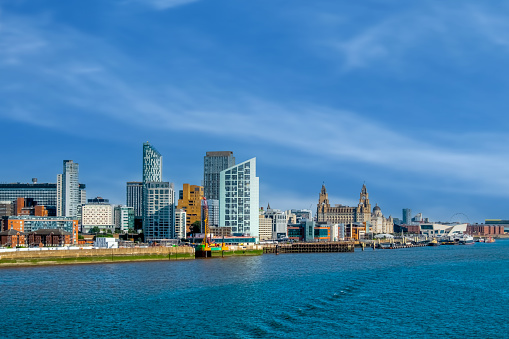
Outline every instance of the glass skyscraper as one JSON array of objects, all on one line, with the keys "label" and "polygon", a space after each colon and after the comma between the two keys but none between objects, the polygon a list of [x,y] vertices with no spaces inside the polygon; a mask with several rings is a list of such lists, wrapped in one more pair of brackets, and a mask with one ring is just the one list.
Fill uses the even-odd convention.
[{"label": "glass skyscraper", "polygon": [[170,239],[175,237],[174,230],[175,207],[174,200],[174,185],[167,182],[148,182],[144,184],[143,191],[143,230],[145,241],[151,241],[161,239]]},{"label": "glass skyscraper", "polygon": [[134,208],[134,217],[142,217],[142,208],[143,186],[143,182],[127,182],[126,199],[126,206]]},{"label": "glass skyscraper", "polygon": [[259,179],[256,175],[256,157],[249,160],[229,168],[220,172],[220,226],[232,227],[232,233],[237,235],[244,234],[259,238]]},{"label": "glass skyscraper", "polygon": [[233,157],[233,152],[229,151],[220,151],[218,152],[207,152],[204,158],[204,177],[203,181],[204,191],[204,195],[207,200],[219,200],[220,180],[220,173],[224,170],[235,165],[235,157]]},{"label": "glass skyscraper", "polygon": [[152,241],[160,239],[168,239],[176,237],[174,233],[175,214],[175,201],[174,186],[168,182],[162,182],[162,155],[152,146],[147,142],[143,144],[143,152],[142,213],[143,232],[146,241]]},{"label": "glass skyscraper", "polygon": [[143,145],[143,183],[148,182],[162,182],[162,157],[160,153],[151,145],[147,141]]}]

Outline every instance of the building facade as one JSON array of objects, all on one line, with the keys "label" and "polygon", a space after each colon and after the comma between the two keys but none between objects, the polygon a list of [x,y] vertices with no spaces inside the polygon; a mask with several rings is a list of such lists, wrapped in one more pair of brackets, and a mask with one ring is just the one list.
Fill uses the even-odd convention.
[{"label": "building facade", "polygon": [[402,209],[402,224],[407,224],[405,225],[411,224],[411,209],[407,208],[403,208],[405,209]]},{"label": "building facade", "polygon": [[149,182],[144,183],[143,210],[143,232],[145,237],[145,241],[154,241],[162,239],[170,239],[175,237],[174,230],[175,207],[174,194],[174,186],[168,182]]},{"label": "building facade", "polygon": [[126,191],[126,206],[133,208],[135,217],[142,217],[142,209],[143,187],[143,182],[127,182]]},{"label": "building facade", "polygon": [[259,238],[259,179],[256,175],[256,157],[220,172],[220,226],[232,227],[232,232],[234,235],[239,234],[245,234]]},{"label": "building facade", "polygon": [[162,182],[162,156],[150,143],[146,142],[143,145],[143,183],[150,182]]},{"label": "building facade", "polygon": [[187,233],[186,226],[186,211],[182,209],[176,209],[175,212],[175,237],[178,239],[186,239],[186,231]]},{"label": "building facade", "polygon": [[182,209],[186,211],[186,232],[190,232],[193,223],[197,221],[202,222],[202,203],[203,195],[204,191],[202,186],[186,184],[183,184],[183,189],[179,191],[179,198],[177,208]]},{"label": "building facade", "polygon": [[87,204],[82,205],[81,209],[82,217],[81,222],[82,228],[82,232],[87,233],[93,228],[98,227],[101,231],[105,231],[109,230],[113,232],[115,227],[114,220],[114,206],[110,204],[108,200],[97,197],[93,199],[89,199]]},{"label": "building facade", "polygon": [[4,230],[14,229],[21,232],[28,233],[40,230],[53,229],[59,229],[71,234],[73,243],[77,243],[78,237],[78,220],[71,217],[61,217],[53,216],[49,217],[27,216],[12,216],[3,218]]},{"label": "building facade", "polygon": [[371,232],[378,234],[385,234],[394,233],[394,222],[392,216],[385,218],[382,213],[381,209],[377,204],[373,209],[373,211],[370,224],[371,228]]},{"label": "building facade", "polygon": [[281,239],[287,237],[287,229],[288,221],[286,213],[282,212],[281,210],[275,209],[270,208],[269,204],[263,216],[271,221],[271,239]]},{"label": "building facade", "polygon": [[203,181],[204,191],[204,195],[207,200],[219,200],[220,190],[220,173],[224,170],[235,165],[235,157],[233,157],[233,152],[229,151],[221,151],[219,152],[207,152],[204,158],[204,177]]},{"label": "building facade", "polygon": [[261,211],[259,215],[259,237],[260,241],[272,240],[273,239],[272,226],[272,219],[268,218],[265,217],[265,215],[264,211]]},{"label": "building facade", "polygon": [[78,207],[81,203],[81,196],[79,188],[79,164],[72,161],[74,160],[64,160],[63,163],[62,186],[62,209],[64,216],[71,217],[77,217],[78,213]]},{"label": "building facade", "polygon": [[323,185],[319,196],[319,201],[317,205],[317,223],[342,224],[347,224],[357,222],[359,223],[371,221],[371,206],[369,200],[369,196],[365,185],[362,186],[358,206],[352,207],[340,205],[330,206],[325,185]]},{"label": "building facade", "polygon": [[114,219],[115,229],[125,233],[130,230],[134,230],[134,208],[126,206],[114,206]]},{"label": "building facade", "polygon": [[219,200],[214,199],[210,200],[207,199],[208,209],[208,221],[209,227],[219,227],[219,220],[220,222],[219,213],[220,215]]}]

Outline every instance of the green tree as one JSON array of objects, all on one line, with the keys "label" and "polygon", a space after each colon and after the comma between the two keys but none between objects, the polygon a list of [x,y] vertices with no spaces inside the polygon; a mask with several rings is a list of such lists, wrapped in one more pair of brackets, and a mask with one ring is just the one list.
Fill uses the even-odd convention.
[{"label": "green tree", "polygon": [[201,231],[201,223],[200,221],[196,221],[192,223],[191,228],[191,233],[193,234],[200,233]]}]

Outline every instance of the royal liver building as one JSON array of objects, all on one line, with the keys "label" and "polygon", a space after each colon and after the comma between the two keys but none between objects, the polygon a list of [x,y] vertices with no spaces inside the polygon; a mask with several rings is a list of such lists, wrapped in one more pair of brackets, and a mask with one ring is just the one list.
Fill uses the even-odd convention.
[{"label": "royal liver building", "polygon": [[376,206],[371,212],[371,205],[369,201],[369,195],[365,185],[362,186],[358,206],[354,207],[345,206],[340,204],[331,207],[329,203],[328,195],[324,184],[322,187],[319,197],[319,201],[317,205],[317,222],[327,224],[345,224],[369,222],[373,233],[393,233],[393,221],[392,217],[387,218],[383,217],[380,207]]}]

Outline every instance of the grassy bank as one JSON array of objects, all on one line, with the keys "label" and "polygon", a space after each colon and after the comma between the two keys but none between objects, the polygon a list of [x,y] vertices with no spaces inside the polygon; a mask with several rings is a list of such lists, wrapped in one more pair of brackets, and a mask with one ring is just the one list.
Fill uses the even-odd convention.
[{"label": "grassy bank", "polygon": [[263,254],[263,250],[237,250],[233,251],[212,251],[212,257],[241,256],[254,256],[261,255]]}]

